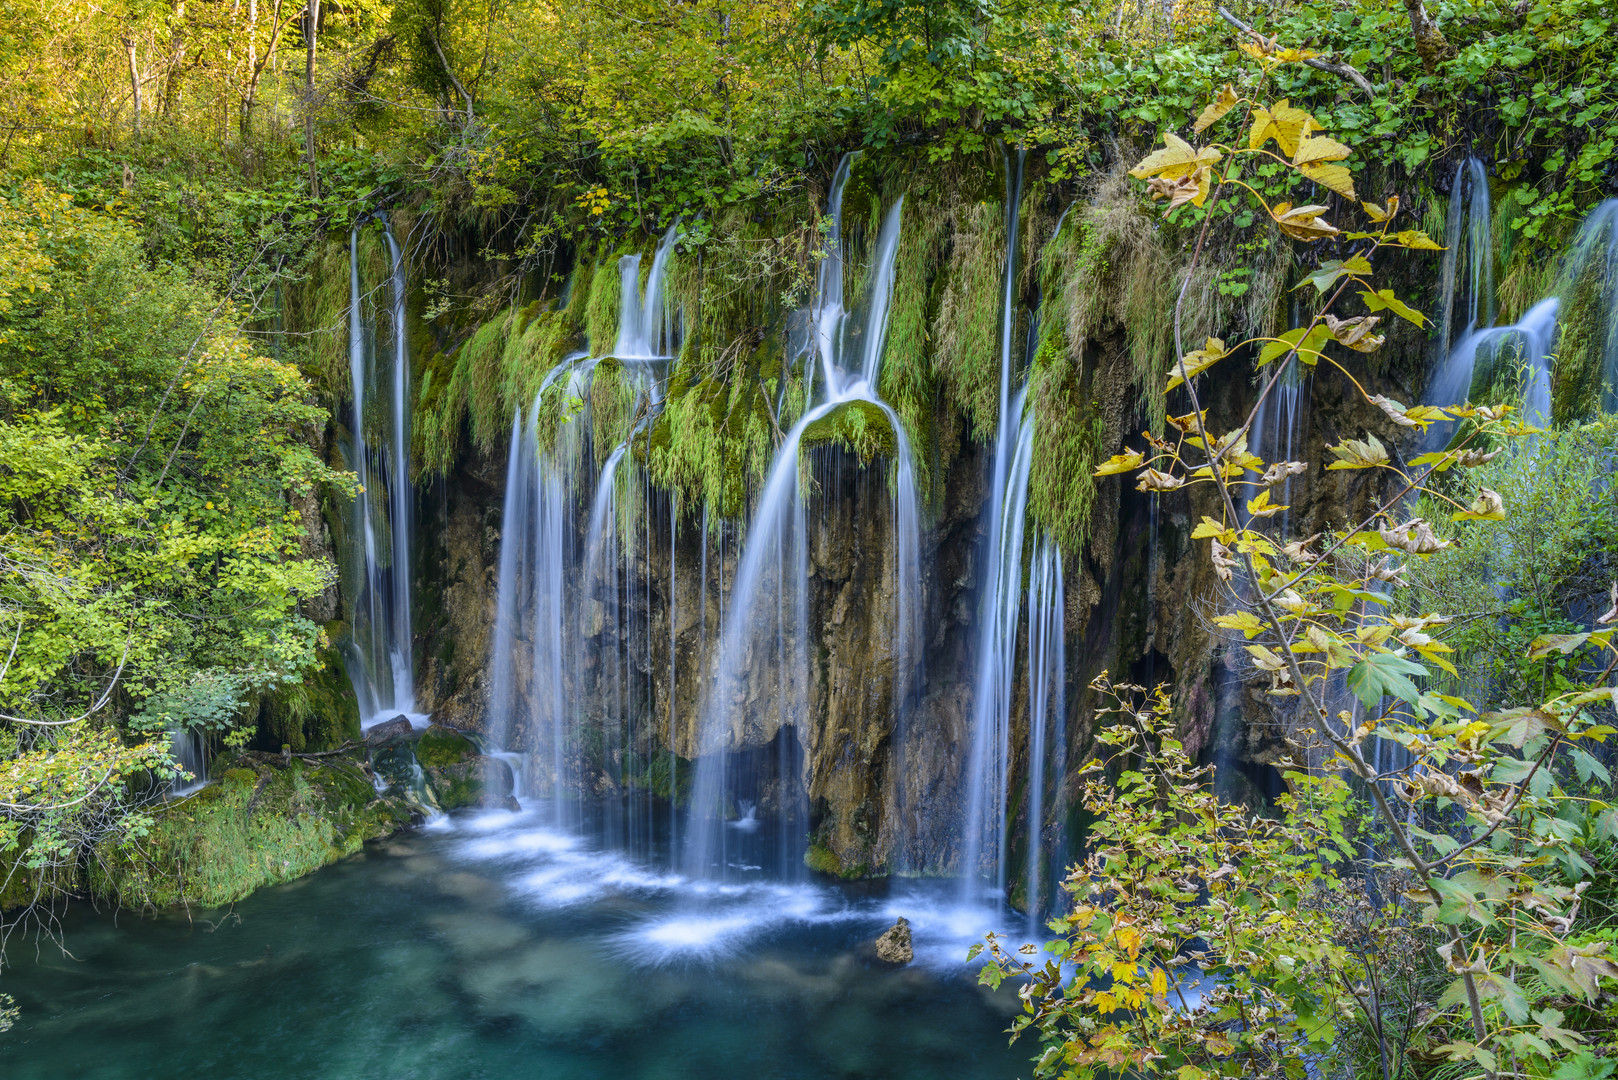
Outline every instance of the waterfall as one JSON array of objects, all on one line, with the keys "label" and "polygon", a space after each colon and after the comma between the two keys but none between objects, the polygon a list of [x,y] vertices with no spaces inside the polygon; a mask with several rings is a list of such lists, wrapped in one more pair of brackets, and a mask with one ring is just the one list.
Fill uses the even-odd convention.
[{"label": "waterfall", "polygon": [[670,225],[655,252],[643,299],[637,305],[634,300],[640,296],[639,270],[642,257],[639,253],[620,257],[619,264],[621,287],[620,315],[617,339],[611,355],[619,359],[648,359],[668,356],[663,346],[673,332],[665,310],[663,284],[676,236],[676,225]]},{"label": "waterfall", "polygon": [[[622,288],[618,338],[609,357],[572,353],[548,372],[529,408],[514,417],[507,470],[489,684],[490,738],[497,748],[523,747],[532,755],[533,767],[523,770],[532,794],[545,796],[553,824],[570,830],[590,826],[601,843],[626,850],[643,849],[651,832],[648,812],[609,800],[587,815],[581,786],[606,784],[622,796],[649,772],[651,632],[639,615],[648,584],[637,562],[651,542],[653,493],[630,448],[643,435],[661,402],[662,367],[676,337],[663,287],[677,234],[672,226],[659,242],[642,295],[637,254],[619,259]],[[598,459],[597,437],[587,403],[608,370],[627,385],[630,415],[640,418],[627,437]]]},{"label": "waterfall", "polygon": [[176,764],[190,776],[189,780],[177,778],[170,784],[169,793],[170,797],[181,797],[192,793],[206,786],[209,781],[205,738],[202,730],[197,728],[177,727],[170,731],[170,755]]},{"label": "waterfall", "polygon": [[[353,420],[351,430],[351,462],[360,486],[354,502],[351,564],[357,586],[350,600],[349,670],[364,727],[403,714],[418,722],[425,718],[416,711],[410,588],[413,493],[409,468],[410,428],[410,384],[406,278],[401,248],[385,220],[382,229],[390,261],[391,363],[382,369],[377,328],[366,316],[359,263],[359,226],[351,232],[349,332]],[[385,412],[370,407],[374,396],[385,387],[387,391]]]},{"label": "waterfall", "polygon": [[1065,592],[1060,549],[1047,533],[1036,536],[1028,589],[1027,657],[1029,680],[1029,836],[1025,880],[1026,905],[1034,933],[1039,932],[1039,912],[1051,902],[1054,884],[1063,878],[1065,852],[1060,842],[1053,844],[1047,860],[1043,843],[1046,784],[1059,795],[1066,763],[1065,698]]},{"label": "waterfall", "polygon": [[[805,320],[811,336],[805,350],[805,383],[813,398],[817,366],[825,395],[793,425],[777,450],[748,525],[745,545],[721,620],[714,679],[707,688],[698,721],[690,832],[685,862],[692,875],[725,877],[731,868],[728,822],[744,797],[756,801],[757,777],[746,777],[735,752],[746,740],[746,725],[760,723],[752,708],[768,685],[774,695],[780,795],[776,805],[778,862],[783,871],[797,869],[807,826],[807,807],[801,784],[800,741],[808,706],[809,542],[799,450],[808,427],[853,402],[868,402],[881,410],[894,432],[893,491],[897,545],[893,644],[896,698],[901,700],[920,652],[919,513],[910,445],[898,415],[877,393],[891,300],[903,202],[902,196],[888,211],[876,239],[861,328],[853,331],[843,302],[841,200],[853,158],[841,161],[831,189],[829,251],[819,267],[816,299]],[[849,338],[860,340],[860,354],[850,362],[842,354]]]},{"label": "waterfall", "polygon": [[1600,408],[1606,412],[1618,412],[1618,199],[1607,199],[1590,213],[1575,236],[1569,252],[1562,296],[1564,305],[1570,306],[1581,286],[1587,282],[1594,286],[1590,299],[1598,308],[1599,316],[1591,320],[1595,333],[1595,346],[1600,351],[1602,375]]},{"label": "waterfall", "polygon": [[972,738],[965,796],[963,888],[968,899],[976,899],[986,859],[993,859],[993,879],[997,897],[1004,897],[1008,870],[1004,856],[1010,753],[1010,719],[1020,595],[1023,519],[1033,430],[1032,417],[1024,417],[1026,387],[1013,392],[1013,330],[1016,320],[1015,286],[1024,153],[1019,151],[1014,171],[1008,155],[1005,222],[1007,245],[1001,320],[1001,353],[998,422],[989,500],[987,542],[979,579],[980,591],[972,715]]}]

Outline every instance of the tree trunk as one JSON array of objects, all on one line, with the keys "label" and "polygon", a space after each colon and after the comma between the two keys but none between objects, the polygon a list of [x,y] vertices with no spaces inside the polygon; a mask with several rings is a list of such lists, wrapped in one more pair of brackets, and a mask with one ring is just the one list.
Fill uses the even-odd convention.
[{"label": "tree trunk", "polygon": [[248,0],[246,33],[247,45],[247,80],[240,104],[239,129],[244,142],[251,134],[252,122],[252,113],[261,66],[258,61],[257,39],[258,0]]},{"label": "tree trunk", "polygon": [[164,81],[164,90],[161,111],[165,119],[172,120],[176,117],[180,104],[184,74],[184,59],[186,47],[185,0],[176,0],[171,21],[171,51],[168,72]]},{"label": "tree trunk", "polygon": [[136,53],[136,45],[133,35],[125,35],[123,41],[127,55],[132,92],[133,114],[133,130],[134,138],[138,142],[141,136],[142,110],[140,79]]},{"label": "tree trunk", "polygon": [[311,197],[318,200],[320,194],[315,152],[315,128],[314,111],[315,105],[314,82],[320,0],[309,0],[306,12],[306,85],[305,118],[306,154],[309,174]]}]

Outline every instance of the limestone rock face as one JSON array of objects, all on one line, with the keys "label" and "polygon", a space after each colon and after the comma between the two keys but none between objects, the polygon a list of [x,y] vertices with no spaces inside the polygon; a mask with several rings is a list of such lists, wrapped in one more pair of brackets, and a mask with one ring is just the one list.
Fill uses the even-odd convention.
[{"label": "limestone rock face", "polygon": [[879,959],[887,963],[898,965],[910,963],[914,957],[911,928],[907,920],[901,915],[895,925],[881,935],[875,942],[876,953]]}]

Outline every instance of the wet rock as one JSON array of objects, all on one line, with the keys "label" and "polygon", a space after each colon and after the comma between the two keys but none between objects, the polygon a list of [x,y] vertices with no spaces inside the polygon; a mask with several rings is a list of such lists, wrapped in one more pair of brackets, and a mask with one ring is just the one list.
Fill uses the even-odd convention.
[{"label": "wet rock", "polygon": [[413,731],[413,726],[408,718],[402,714],[391,719],[374,725],[365,732],[365,743],[370,746],[378,746],[399,737],[409,737]]},{"label": "wet rock", "polygon": [[881,935],[875,943],[876,952],[879,959],[887,963],[898,965],[910,963],[914,957],[911,929],[907,919],[901,916],[894,926]]},{"label": "wet rock", "polygon": [[502,759],[475,754],[462,761],[426,769],[427,780],[440,807],[446,811],[469,807],[492,809],[504,808],[514,811],[521,809],[514,797],[514,777],[509,765]]}]

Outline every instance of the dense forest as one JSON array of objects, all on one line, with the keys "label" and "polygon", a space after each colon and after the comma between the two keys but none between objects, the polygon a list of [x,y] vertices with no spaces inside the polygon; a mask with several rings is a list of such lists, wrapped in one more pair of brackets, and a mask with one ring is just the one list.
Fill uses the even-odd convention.
[{"label": "dense forest", "polygon": [[[704,909],[701,949],[683,954],[695,907],[751,896],[761,927],[894,923],[867,968],[937,950],[930,991],[951,1071],[917,1048],[856,1065],[823,1048],[790,1065],[722,1056],[721,1075],[1005,1076],[1006,1062],[958,1055],[1011,1023],[1014,1063],[1043,1077],[1603,1077],[1618,1070],[1618,678],[1618,13],[1601,0],[1162,0],[1072,4],[1026,0],[627,0],[612,4],[279,0],[5,0],[0,13],[0,837],[0,1042],[19,1039],[23,1075],[136,1075],[62,1056],[80,1035],[20,953],[63,952],[100,911],[190,927],[322,868],[322,890],[381,850],[473,896],[440,843],[543,822],[527,851],[611,854],[570,904],[680,893],[631,946],[544,963],[572,969],[704,963],[745,939],[732,908]],[[582,1033],[646,987],[554,990],[541,1012]],[[525,1028],[503,1013],[469,1035],[482,1048]],[[368,1075],[330,1059],[302,1060],[307,1075]]]}]

